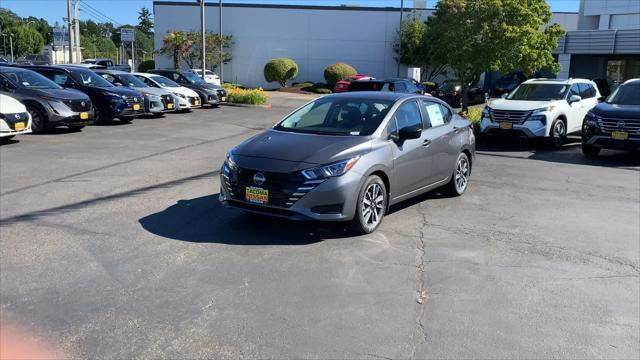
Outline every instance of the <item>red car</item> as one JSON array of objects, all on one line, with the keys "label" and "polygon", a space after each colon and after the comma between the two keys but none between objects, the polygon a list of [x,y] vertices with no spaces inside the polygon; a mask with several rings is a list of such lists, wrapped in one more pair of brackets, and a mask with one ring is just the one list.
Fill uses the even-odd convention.
[{"label": "red car", "polygon": [[373,79],[373,77],[366,75],[362,75],[358,74],[352,76],[347,79],[349,80],[344,80],[340,81],[335,84],[333,92],[335,93],[346,92],[351,82],[351,81],[358,80],[366,80]]}]

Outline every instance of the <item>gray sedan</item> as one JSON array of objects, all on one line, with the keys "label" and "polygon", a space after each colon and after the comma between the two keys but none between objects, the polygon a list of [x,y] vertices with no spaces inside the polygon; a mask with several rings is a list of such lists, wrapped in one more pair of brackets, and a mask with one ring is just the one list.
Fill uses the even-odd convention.
[{"label": "gray sedan", "polygon": [[220,200],[223,204],[254,212],[298,220],[349,221],[357,233],[366,234],[376,230],[391,205],[440,187],[455,196],[463,194],[467,187],[475,155],[475,137],[470,123],[456,114],[443,102],[432,97],[410,94],[375,92],[358,92],[330,95],[311,101],[293,112],[271,129],[247,140],[229,151],[221,170]]}]

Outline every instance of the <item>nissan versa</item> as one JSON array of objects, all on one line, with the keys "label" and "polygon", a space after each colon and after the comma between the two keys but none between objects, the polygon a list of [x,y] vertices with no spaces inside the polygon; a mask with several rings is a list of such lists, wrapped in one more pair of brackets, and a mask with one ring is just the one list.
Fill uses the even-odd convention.
[{"label": "nissan versa", "polygon": [[297,220],[349,221],[356,232],[364,234],[373,232],[380,224],[389,206],[417,195],[442,186],[453,195],[462,195],[466,190],[475,154],[475,138],[469,122],[455,114],[450,107],[440,100],[420,95],[384,92],[354,92],[326,96],[310,102],[293,112],[272,128],[246,141],[229,151],[222,166],[220,200],[223,204],[254,212]]}]

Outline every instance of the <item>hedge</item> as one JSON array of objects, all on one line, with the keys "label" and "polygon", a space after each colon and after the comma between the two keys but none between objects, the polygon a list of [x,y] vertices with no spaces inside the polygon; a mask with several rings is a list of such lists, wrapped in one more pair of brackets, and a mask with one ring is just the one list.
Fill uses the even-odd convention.
[{"label": "hedge", "polygon": [[332,87],[339,81],[345,80],[352,76],[357,74],[356,69],[349,65],[344,63],[336,63],[327,67],[324,71],[324,77],[327,83]]},{"label": "hedge", "polygon": [[286,82],[296,77],[298,73],[298,66],[292,59],[286,58],[277,58],[271,60],[265,64],[264,71],[264,75],[267,82],[278,82],[282,87],[286,87]]},{"label": "hedge", "polygon": [[227,101],[233,103],[244,104],[263,105],[267,103],[268,99],[267,95],[261,88],[253,89],[241,89],[237,87],[233,88],[227,88]]},{"label": "hedge", "polygon": [[147,72],[148,70],[155,69],[155,61],[153,60],[148,60],[141,62],[138,66],[138,71],[141,72]]}]

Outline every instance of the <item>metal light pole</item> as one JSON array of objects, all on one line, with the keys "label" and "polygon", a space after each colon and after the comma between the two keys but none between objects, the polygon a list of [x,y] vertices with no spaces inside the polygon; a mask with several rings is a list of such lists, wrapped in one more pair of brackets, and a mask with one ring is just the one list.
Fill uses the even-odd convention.
[{"label": "metal light pole", "polygon": [[68,24],[69,48],[69,63],[73,63],[73,57],[72,40],[73,36],[72,23],[71,2],[71,0],[67,0],[67,11],[68,15],[67,20]]},{"label": "metal light pole", "polygon": [[13,42],[12,41],[14,34],[10,33],[12,34],[9,34],[10,44],[10,50],[11,58],[11,62],[14,62]]},{"label": "metal light pole", "polygon": [[76,60],[79,64],[81,61],[81,47],[80,49],[81,44],[79,20],[79,0],[75,0],[75,12],[74,17],[75,43]]},{"label": "metal light pole", "polygon": [[404,0],[400,0],[400,13],[399,34],[400,39],[399,44],[398,50],[397,71],[397,77],[400,77],[400,66],[402,50],[402,33],[403,33],[402,29],[403,13],[404,9],[403,4]]},{"label": "metal light pole", "polygon": [[200,6],[200,10],[201,32],[201,76],[203,80],[205,79],[206,63],[206,41],[205,18],[205,0],[199,0]]},{"label": "metal light pole", "polygon": [[220,58],[219,71],[220,84],[222,85],[223,83],[223,61],[224,63],[223,56],[223,41],[222,20],[222,0],[219,0],[219,34],[220,38],[219,45]]}]

